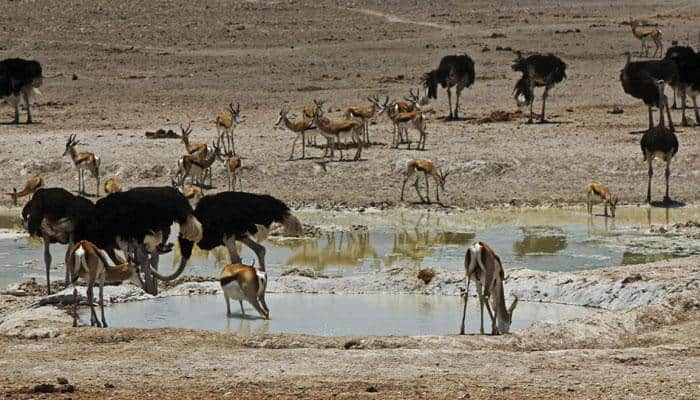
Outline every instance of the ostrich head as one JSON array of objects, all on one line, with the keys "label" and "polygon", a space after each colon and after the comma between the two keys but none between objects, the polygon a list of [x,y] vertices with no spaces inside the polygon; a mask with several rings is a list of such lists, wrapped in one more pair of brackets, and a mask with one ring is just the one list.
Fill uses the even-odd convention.
[{"label": "ostrich head", "polygon": [[421,80],[423,85],[427,90],[427,98],[437,99],[437,89],[438,83],[437,74],[437,70],[433,70],[426,73],[422,76]]}]

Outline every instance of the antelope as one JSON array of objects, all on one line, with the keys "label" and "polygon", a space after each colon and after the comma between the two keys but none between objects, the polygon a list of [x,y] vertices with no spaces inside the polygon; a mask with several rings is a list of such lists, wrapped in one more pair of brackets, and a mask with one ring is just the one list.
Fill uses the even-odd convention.
[{"label": "antelope", "polygon": [[193,186],[186,186],[183,184],[181,188],[177,181],[171,176],[171,185],[179,191],[183,196],[189,200],[196,198],[198,199],[203,197],[203,193],[201,189],[197,187]]},{"label": "antelope", "polygon": [[630,25],[632,32],[635,37],[641,41],[641,45],[640,56],[643,52],[644,56],[648,56],[648,47],[646,44],[646,42],[652,41],[656,47],[654,53],[652,57],[656,57],[657,53],[663,54],[662,32],[659,29],[655,28],[638,29],[639,25],[639,21],[630,18]]},{"label": "antelope", "polygon": [[[178,171],[177,173],[179,184],[184,186],[184,182],[188,176],[192,175],[192,182],[203,188],[206,171],[211,168],[212,165],[216,159],[216,153],[219,149],[217,145],[213,144],[214,151],[210,152],[205,157],[201,157],[193,155],[184,155],[181,160],[178,161]],[[211,174],[210,176],[210,186],[211,184]]]},{"label": "antelope", "polygon": [[290,120],[287,115],[288,110],[284,108],[279,112],[275,125],[278,126],[282,123],[284,123],[285,127],[296,134],[292,147],[290,156],[288,160],[292,160],[296,143],[301,136],[302,142],[302,159],[305,159],[306,135],[306,131],[312,128],[313,122],[313,116],[311,119],[303,118],[301,120],[295,121]]},{"label": "antelope", "polygon": [[[408,127],[412,127],[419,132],[419,137],[418,144],[416,149],[421,150],[425,150],[425,145],[427,134],[425,120],[423,113],[421,111],[405,112],[395,112],[395,108],[393,109],[390,107],[386,109],[389,117],[396,128],[395,133],[392,138],[392,144],[394,148],[398,148],[402,135],[401,131],[405,132],[406,138],[408,142],[408,149],[410,150],[411,143],[408,139]],[[398,136],[397,138],[396,132],[398,132]]]},{"label": "antelope", "polygon": [[230,299],[238,300],[240,305],[242,316],[246,316],[243,306],[243,300],[247,301],[253,306],[263,319],[269,319],[269,310],[265,301],[265,294],[267,282],[267,277],[266,272],[249,265],[242,264],[239,258],[224,267],[220,276],[220,282],[226,302],[228,318],[233,316],[230,305]]},{"label": "antelope", "polygon": [[105,181],[104,186],[104,192],[108,194],[120,192],[122,191],[122,187],[117,179],[113,178],[110,178]]},{"label": "antelope", "polygon": [[[322,135],[329,140],[331,151],[331,157],[334,157],[334,147],[340,143],[340,139],[352,138],[357,144],[357,150],[353,160],[360,160],[362,148],[364,145],[362,139],[362,132],[363,126],[360,121],[352,119],[343,119],[334,121],[322,116],[322,110],[323,102],[314,101],[317,107],[314,117],[314,122],[319,129]],[[340,160],[343,160],[343,155],[342,148],[338,146],[340,153]]]},{"label": "antelope", "polygon": [[416,93],[413,93],[413,89],[409,89],[409,97],[404,96],[404,101],[394,101],[391,105],[394,109],[395,112],[408,112],[419,111],[421,110],[420,99],[420,89],[417,89]]},{"label": "antelope", "polygon": [[32,194],[44,186],[44,182],[42,176],[36,175],[26,181],[23,189],[18,192],[17,188],[13,188],[13,193],[6,193],[12,198],[14,206],[17,206],[18,200],[19,197],[23,197]]},{"label": "antelope", "polygon": [[235,156],[235,145],[233,132],[237,124],[241,124],[240,115],[240,103],[234,108],[233,103],[230,103],[228,112],[227,110],[218,114],[215,121],[218,136],[217,145],[223,147],[224,151],[231,151]]},{"label": "antelope", "polygon": [[79,186],[78,191],[79,194],[86,194],[85,189],[85,184],[84,180],[86,170],[90,172],[96,180],[96,195],[99,196],[100,178],[99,168],[100,166],[100,158],[93,153],[89,152],[82,152],[78,153],[74,148],[81,143],[75,139],[76,135],[72,134],[68,139],[65,146],[65,150],[62,156],[70,155],[71,158],[78,171],[78,182]]},{"label": "antelope", "polygon": [[[480,314],[481,318],[480,333],[484,335],[483,320],[483,309],[485,304],[491,320],[493,335],[509,333],[513,313],[519,300],[514,294],[514,300],[508,308],[506,307],[503,283],[505,279],[501,260],[497,253],[487,244],[479,241],[471,245],[467,250],[465,256],[465,278],[468,284],[464,293],[464,305],[460,331],[463,336],[465,332],[465,322],[469,289],[471,280],[475,281],[480,304]],[[489,303],[490,299],[493,311]]]},{"label": "antelope", "polygon": [[371,107],[353,106],[347,108],[344,113],[344,118],[349,119],[356,118],[360,119],[363,125],[364,132],[364,136],[363,140],[366,144],[370,144],[368,133],[369,120],[375,116],[382,107],[377,96],[369,97],[366,99],[371,103]]},{"label": "antelope", "polygon": [[217,152],[216,153],[217,157],[224,165],[225,170],[227,174],[228,190],[231,191],[235,191],[236,180],[238,180],[240,186],[240,190],[243,191],[242,186],[242,180],[237,174],[241,167],[241,157],[235,156],[230,152],[225,153],[221,153],[220,149],[217,148]]},{"label": "antelope", "polygon": [[185,147],[188,154],[202,157],[206,156],[209,149],[207,145],[203,143],[190,143],[189,137],[192,132],[191,124],[188,124],[187,128],[184,128],[181,123],[180,128],[182,133],[181,140]]},{"label": "antelope", "polygon": [[599,182],[591,182],[586,186],[587,198],[588,213],[592,215],[593,203],[593,195],[596,195],[604,201],[605,207],[604,216],[608,218],[608,204],[610,207],[611,213],[611,217],[615,218],[615,211],[618,200],[617,196],[612,195],[607,185],[603,184]]},{"label": "antelope", "polygon": [[[71,246],[66,254],[66,265],[71,277],[71,282],[74,286],[73,295],[73,326],[77,327],[77,289],[74,285],[79,278],[87,281],[87,298],[91,311],[91,326],[107,327],[104,311],[103,290],[105,282],[122,282],[130,279],[135,285],[141,287],[142,283],[134,264],[129,262],[118,265],[111,266],[103,253],[92,242],[84,240],[78,242]],[[96,282],[99,288],[99,303],[101,314],[101,324],[98,320],[93,301],[93,289]]]},{"label": "antelope", "polygon": [[400,200],[404,201],[404,191],[406,183],[412,176],[416,175],[416,177],[414,185],[421,202],[426,203],[419,190],[419,177],[416,173],[422,173],[425,178],[427,203],[430,203],[429,192],[429,183],[428,176],[432,177],[436,184],[436,197],[438,202],[440,202],[439,193],[439,188],[445,189],[444,187],[446,179],[450,172],[449,170],[443,171],[435,166],[433,162],[423,159],[412,159],[407,162],[407,169],[406,176],[404,179],[401,191],[401,196]]}]

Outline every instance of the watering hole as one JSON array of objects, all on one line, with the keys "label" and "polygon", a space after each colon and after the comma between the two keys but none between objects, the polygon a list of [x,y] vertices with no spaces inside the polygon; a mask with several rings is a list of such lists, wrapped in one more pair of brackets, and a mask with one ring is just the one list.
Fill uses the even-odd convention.
[{"label": "watering hole", "polygon": [[[115,304],[105,308],[107,322],[110,327],[160,328],[170,327],[245,334],[294,333],[324,336],[373,335],[418,335],[459,333],[461,319],[462,301],[460,296],[429,296],[374,294],[355,295],[337,294],[304,294],[268,293],[265,298],[271,312],[271,320],[262,320],[248,303],[244,302],[246,317],[241,317],[240,306],[236,301],[231,303],[233,317],[227,317],[224,295],[177,296]],[[511,327],[511,331],[527,328],[535,321],[568,319],[605,311],[585,307],[520,301],[517,307]],[[477,299],[470,297],[466,328],[469,333],[479,333],[479,312]],[[89,324],[89,308],[81,307],[80,320]],[[486,334],[491,332],[489,314],[484,310],[484,326]]]},{"label": "watering hole", "polygon": [[[380,271],[398,267],[418,269],[428,267],[457,271],[462,269],[465,247],[477,238],[490,244],[499,252],[506,268],[516,266],[537,270],[562,271],[599,268],[618,265],[635,264],[691,255],[700,254],[700,241],[651,228],[700,219],[700,207],[669,209],[642,207],[619,207],[615,219],[598,216],[589,217],[584,209],[529,209],[470,211],[447,214],[412,210],[367,211],[363,212],[302,210],[296,212],[302,222],[320,227],[320,235],[310,238],[271,238],[264,243],[267,249],[266,261],[269,275],[276,276],[287,266],[307,267],[327,276],[345,276],[371,271]],[[43,282],[44,272],[41,241],[16,232],[20,225],[18,217],[4,216],[0,221],[0,252],[0,288],[33,277]],[[210,252],[196,251],[184,273],[218,277],[220,267],[228,261],[228,254],[222,247]],[[64,270],[62,266],[66,246],[52,245],[51,250],[53,258],[52,279],[63,279]],[[179,258],[176,251],[161,257],[161,269],[169,271]],[[255,254],[243,247],[242,258],[250,264]],[[600,212],[602,207],[597,205],[595,211]]]}]

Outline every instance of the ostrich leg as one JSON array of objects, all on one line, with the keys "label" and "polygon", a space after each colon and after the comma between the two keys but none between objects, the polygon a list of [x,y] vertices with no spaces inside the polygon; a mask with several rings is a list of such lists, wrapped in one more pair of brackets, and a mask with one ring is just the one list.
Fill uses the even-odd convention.
[{"label": "ostrich leg", "polygon": [[266,251],[265,247],[254,241],[248,236],[243,237],[239,240],[255,252],[259,262],[262,271],[265,271],[265,255]]},{"label": "ostrich leg", "polygon": [[649,129],[652,129],[654,124],[653,117],[652,107],[650,106],[648,106],[648,111],[649,125]]},{"label": "ostrich leg", "polygon": [[[25,90],[24,92],[23,90],[23,95],[27,111],[27,124],[31,124],[32,122],[31,110],[29,100],[29,92]],[[31,90],[33,89],[28,89]]]},{"label": "ostrich leg", "polygon": [[459,109],[459,102],[462,89],[461,85],[459,83],[456,88],[456,103],[454,113],[454,119],[457,120],[459,119],[458,115]]},{"label": "ostrich leg", "polygon": [[[150,266],[155,270],[157,271],[158,269],[159,259],[159,255],[156,251],[150,255],[149,262]],[[157,277],[153,276],[152,277],[152,284],[153,290],[152,294],[157,296],[158,288],[158,281]],[[148,270],[149,270],[150,273],[150,267]]]},{"label": "ostrich leg", "polygon": [[648,186],[647,191],[646,202],[649,203],[651,202],[651,183],[653,174],[652,159],[652,155],[648,154],[647,158],[648,162]]},{"label": "ostrich leg", "polygon": [[451,89],[448,85],[447,91],[448,99],[449,110],[449,114],[448,119],[452,120],[453,119],[453,115],[451,97]]},{"label": "ostrich leg", "polygon": [[668,203],[667,204],[671,202],[671,199],[669,195],[669,187],[670,167],[671,160],[669,157],[669,159],[666,163],[665,178],[666,188],[665,192],[664,203]]},{"label": "ostrich leg", "polygon": [[45,232],[42,237],[44,244],[44,256],[46,275],[47,291],[47,295],[51,295],[50,274],[50,267],[52,260],[50,249],[50,238]]},{"label": "ostrich leg", "polygon": [[236,237],[232,235],[233,236],[226,236],[223,238],[223,242],[229,253],[230,258],[230,262],[234,264],[241,263],[241,259],[237,252],[235,244]]},{"label": "ostrich leg", "polygon": [[542,97],[542,109],[539,123],[546,123],[547,121],[545,117],[545,114],[546,100],[548,97],[548,92],[551,86],[547,85],[544,90]]},{"label": "ostrich leg", "polygon": [[[667,105],[667,100],[664,94],[664,103],[662,108],[665,108],[667,116],[669,120],[669,127],[671,131],[671,132],[675,132],[675,128],[673,123],[671,115],[670,110]],[[663,113],[663,109],[659,111]]]},{"label": "ostrich leg", "polygon": [[698,109],[697,100],[697,96],[694,96],[692,99],[693,103],[696,121],[696,124],[700,125],[700,113]]}]

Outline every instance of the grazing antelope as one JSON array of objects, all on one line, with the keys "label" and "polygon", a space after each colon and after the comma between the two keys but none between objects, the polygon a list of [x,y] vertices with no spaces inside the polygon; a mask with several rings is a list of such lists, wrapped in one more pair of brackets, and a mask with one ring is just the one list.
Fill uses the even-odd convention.
[{"label": "grazing antelope", "polygon": [[203,197],[203,193],[201,189],[197,187],[184,185],[180,186],[176,179],[171,176],[171,183],[172,187],[176,188],[183,196],[189,200],[194,199],[198,199]]},{"label": "grazing antelope", "polygon": [[395,132],[398,132],[398,135],[394,134],[392,140],[392,144],[394,148],[398,148],[402,138],[402,132],[405,132],[405,139],[408,145],[408,149],[410,150],[411,142],[408,135],[408,128],[411,127],[418,131],[419,135],[418,143],[416,149],[419,150],[425,150],[425,144],[427,137],[426,125],[424,116],[421,111],[403,112],[395,112],[395,108],[393,109],[390,107],[386,109],[389,117],[395,127]]},{"label": "grazing antelope", "polygon": [[669,190],[670,164],[672,159],[678,151],[679,145],[677,137],[672,130],[665,126],[664,115],[664,108],[668,108],[666,96],[664,94],[664,81],[657,81],[660,101],[660,114],[658,126],[652,127],[645,132],[641,140],[641,148],[643,153],[644,159],[648,164],[648,184],[646,200],[647,204],[651,202],[651,182],[653,174],[653,161],[657,156],[666,162],[666,168],[665,172],[666,184],[664,203],[670,203]]},{"label": "grazing antelope", "polygon": [[120,192],[122,191],[122,187],[118,180],[115,178],[110,178],[105,181],[104,188],[105,193],[109,194],[114,193]]},{"label": "grazing antelope", "polygon": [[[480,333],[484,334],[483,321],[483,309],[485,304],[492,323],[492,335],[508,334],[512,320],[512,316],[519,299],[514,295],[514,300],[508,308],[506,307],[503,283],[505,279],[501,259],[493,249],[485,243],[480,241],[471,245],[467,250],[465,256],[465,277],[467,284],[464,294],[464,305],[460,331],[460,335],[465,333],[465,322],[469,289],[471,280],[474,279],[477,289],[477,294],[479,298],[481,315]],[[489,304],[490,299],[493,309]]]},{"label": "grazing antelope", "polygon": [[223,148],[225,152],[230,151],[235,155],[235,145],[233,132],[237,124],[241,124],[240,115],[240,103],[234,108],[233,103],[230,103],[228,112],[227,110],[218,114],[215,121],[218,136],[217,145]]},{"label": "grazing antelope", "polygon": [[337,146],[340,152],[340,160],[343,160],[343,154],[342,149],[339,145],[341,140],[351,138],[353,142],[357,143],[357,150],[353,160],[359,160],[361,156],[361,152],[364,145],[362,138],[363,134],[363,127],[362,122],[352,119],[343,119],[334,121],[322,116],[322,112],[323,102],[314,101],[317,107],[314,117],[314,122],[319,129],[322,135],[328,139],[330,143],[331,153],[331,157],[335,156],[333,150]]},{"label": "grazing antelope", "polygon": [[649,48],[646,44],[646,42],[653,42],[656,48],[652,57],[656,57],[657,53],[662,56],[663,52],[662,33],[659,29],[655,28],[638,29],[639,25],[639,21],[630,18],[630,26],[635,37],[641,41],[641,46],[640,55],[648,56],[648,50]]},{"label": "grazing antelope", "polygon": [[44,186],[44,182],[42,176],[36,175],[27,180],[22,190],[18,192],[17,188],[13,188],[13,193],[6,193],[12,198],[14,206],[17,206],[18,198],[26,196],[32,194]]},{"label": "grazing antelope", "polygon": [[[134,264],[128,262],[114,266],[110,265],[107,258],[92,242],[84,240],[78,242],[71,246],[66,254],[66,266],[70,272],[71,282],[74,286],[79,277],[87,282],[87,298],[91,311],[91,326],[107,327],[104,311],[103,289],[105,282],[122,282],[130,279],[135,285],[141,287],[142,283]],[[93,289],[96,282],[99,288],[99,303],[101,314],[101,324],[98,320],[93,301]],[[77,327],[77,288],[74,287],[73,294],[74,299],[73,318],[73,326]]]},{"label": "grazing antelope", "polygon": [[243,306],[243,300],[247,301],[253,306],[263,319],[269,319],[269,310],[265,301],[265,294],[267,282],[267,277],[266,272],[258,269],[250,265],[241,264],[240,259],[231,261],[234,263],[225,266],[220,276],[220,283],[223,290],[227,308],[227,317],[233,317],[230,306],[230,299],[238,300],[241,308],[242,315],[245,316],[245,312]]},{"label": "grazing antelope", "polygon": [[203,157],[205,157],[209,149],[207,145],[203,143],[190,143],[189,137],[192,132],[191,124],[188,123],[187,129],[180,124],[181,134],[181,140],[185,147],[188,154]]},{"label": "grazing antelope", "polygon": [[349,119],[356,118],[360,119],[363,125],[364,135],[364,141],[368,146],[370,143],[368,132],[369,119],[370,119],[376,116],[378,112],[382,107],[377,96],[369,97],[366,99],[371,103],[371,107],[357,106],[352,106],[347,108],[344,113],[344,118]]},{"label": "grazing antelope", "polygon": [[[209,152],[205,157],[201,157],[193,155],[184,155],[181,160],[178,160],[178,170],[177,174],[179,186],[183,186],[187,177],[190,176],[192,183],[203,187],[207,172],[215,161],[216,159],[216,154],[219,148],[213,143],[214,151]],[[209,174],[210,178],[210,187],[211,185],[211,174]]]},{"label": "grazing antelope", "polygon": [[614,219],[615,215],[615,211],[618,200],[617,196],[612,195],[607,185],[603,184],[599,182],[591,182],[586,186],[587,198],[588,213],[592,215],[593,203],[593,195],[597,195],[599,197],[604,201],[605,207],[604,216],[607,217],[608,215],[608,204],[610,207],[611,215]]},{"label": "grazing antelope", "polygon": [[238,180],[241,192],[243,191],[242,186],[242,181],[240,177],[236,175],[241,168],[241,157],[235,156],[230,152],[225,153],[221,153],[220,149],[217,148],[216,154],[219,159],[224,165],[227,174],[228,190],[231,191],[235,191],[236,180]]},{"label": "grazing antelope", "polygon": [[313,115],[311,119],[303,118],[297,121],[290,120],[287,115],[289,111],[284,107],[279,113],[274,126],[278,126],[282,123],[284,123],[285,127],[296,134],[296,136],[293,142],[292,148],[289,160],[293,159],[294,150],[298,139],[301,137],[302,141],[302,159],[305,159],[306,135],[306,130],[312,129],[313,121]]},{"label": "grazing antelope", "polygon": [[443,172],[441,168],[437,168],[431,161],[423,159],[412,159],[407,162],[407,169],[405,178],[402,187],[400,200],[404,201],[404,191],[406,183],[411,177],[416,176],[414,185],[421,202],[425,202],[419,190],[419,177],[416,173],[422,173],[425,178],[427,203],[430,203],[428,177],[432,177],[436,184],[436,197],[438,202],[440,202],[439,193],[439,188],[445,189],[444,187],[446,179],[450,172],[447,170]]},{"label": "grazing antelope", "polygon": [[78,153],[74,148],[81,143],[76,138],[75,134],[68,137],[63,155],[63,156],[70,155],[71,158],[78,171],[78,181],[79,185],[78,192],[80,194],[86,194],[85,187],[85,172],[89,171],[96,180],[96,195],[99,196],[100,178],[100,174],[99,170],[100,164],[100,158],[93,153],[89,152],[82,152]]}]

